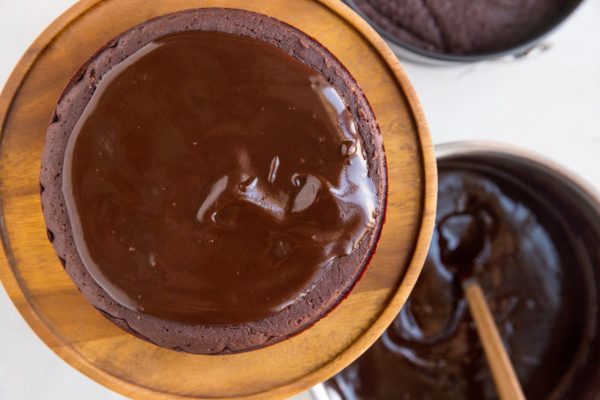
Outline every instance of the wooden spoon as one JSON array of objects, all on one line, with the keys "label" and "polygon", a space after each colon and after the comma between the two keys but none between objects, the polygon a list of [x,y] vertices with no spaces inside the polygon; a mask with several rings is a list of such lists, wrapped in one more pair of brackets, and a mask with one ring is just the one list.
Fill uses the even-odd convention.
[{"label": "wooden spoon", "polygon": [[474,278],[463,280],[462,284],[465,296],[472,316],[475,322],[477,331],[482,344],[487,361],[490,367],[495,385],[498,393],[501,400],[518,400],[525,399],[523,392],[511,362],[504,346],[495,322],[489,308],[485,297],[480,285]]},{"label": "wooden spoon", "polygon": [[449,215],[442,219],[438,225],[440,255],[444,264],[456,270],[457,277],[460,281],[472,316],[488,362],[498,394],[501,400],[519,400],[526,399],[507,353],[481,287],[475,277],[477,269],[484,265],[484,260],[490,253],[490,219],[480,212],[473,213],[463,212]]}]

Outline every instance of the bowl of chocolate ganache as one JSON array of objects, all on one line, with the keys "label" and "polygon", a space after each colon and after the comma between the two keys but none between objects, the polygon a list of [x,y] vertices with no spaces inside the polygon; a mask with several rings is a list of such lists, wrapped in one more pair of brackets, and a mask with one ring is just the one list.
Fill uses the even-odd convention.
[{"label": "bowl of chocolate ganache", "polygon": [[554,163],[524,151],[498,144],[471,142],[460,142],[437,146],[439,181],[436,226],[428,257],[421,275],[409,299],[393,323],[375,344],[353,364],[328,381],[312,389],[313,397],[319,400],[404,399],[498,399],[490,371],[461,290],[459,271],[444,263],[444,254],[454,249],[473,232],[482,232],[483,250],[475,260],[473,273],[483,288],[526,397],[532,399],[596,399],[600,390],[600,345],[598,295],[600,278],[600,197],[579,180]]},{"label": "bowl of chocolate ganache", "polygon": [[481,0],[477,1],[463,0],[416,1],[410,0],[345,0],[345,2],[364,18],[381,34],[400,57],[413,61],[429,64],[446,64],[475,62],[509,56],[522,56],[529,52],[573,13],[584,0]]},{"label": "bowl of chocolate ganache", "polygon": [[385,210],[386,172],[381,134],[369,103],[350,74],[331,53],[303,32],[270,17],[241,10],[200,9],[159,17],[119,35],[89,59],[61,96],[48,131],[41,172],[43,208],[50,239],[71,277],[90,302],[114,323],[141,338],[164,347],[192,353],[216,354],[246,351],[277,343],[311,326],[335,307],[349,292],[366,267],[377,242]]}]

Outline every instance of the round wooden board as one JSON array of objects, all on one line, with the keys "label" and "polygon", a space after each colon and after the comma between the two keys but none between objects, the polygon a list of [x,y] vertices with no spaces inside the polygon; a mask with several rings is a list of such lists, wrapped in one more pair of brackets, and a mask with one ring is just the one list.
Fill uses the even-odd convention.
[{"label": "round wooden board", "polygon": [[[21,313],[38,335],[60,356],[80,371],[104,385],[128,397],[161,399],[186,398],[283,398],[304,390],[336,373],[355,359],[377,339],[395,316],[411,291],[425,258],[433,227],[436,198],[436,170],[433,150],[422,112],[406,76],[392,52],[369,26],[338,0],[86,0],[73,7],[46,29],[26,53],[14,71],[0,97],[0,120],[1,126],[0,167],[1,232],[4,251],[0,264],[0,276],[7,291]],[[246,353],[222,356],[199,356],[175,352],[154,346],[125,333],[104,318],[86,302],[64,271],[46,237],[39,196],[39,166],[46,128],[59,95],[76,69],[100,47],[121,32],[152,17],[179,10],[197,7],[229,7],[257,11],[280,19],[304,31],[321,42],[349,69],[364,91],[372,106],[384,137],[388,165],[389,189],[387,216],[377,251],[364,276],[343,303],[312,328],[297,336],[266,348]]]}]

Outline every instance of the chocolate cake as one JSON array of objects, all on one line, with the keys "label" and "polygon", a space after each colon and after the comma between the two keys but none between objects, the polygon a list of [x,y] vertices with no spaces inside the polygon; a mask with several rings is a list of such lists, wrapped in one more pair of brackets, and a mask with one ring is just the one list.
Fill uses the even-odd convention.
[{"label": "chocolate cake", "polygon": [[549,30],[574,8],[580,2],[571,0],[380,0],[352,0],[355,6],[377,27],[399,42],[415,48],[437,53],[444,53],[462,55],[477,55],[505,51],[523,44]]},{"label": "chocolate cake", "polygon": [[194,9],[152,19],[120,35],[92,56],[72,79],[59,100],[48,131],[42,160],[41,197],[48,235],[68,274],[90,303],[115,324],[141,338],[169,349],[201,354],[219,354],[246,351],[277,343],[310,327],[342,301],[365,270],[377,242],[385,211],[386,173],[382,140],[373,112],[357,83],[339,61],[314,39],[284,23],[264,15],[233,9]]}]

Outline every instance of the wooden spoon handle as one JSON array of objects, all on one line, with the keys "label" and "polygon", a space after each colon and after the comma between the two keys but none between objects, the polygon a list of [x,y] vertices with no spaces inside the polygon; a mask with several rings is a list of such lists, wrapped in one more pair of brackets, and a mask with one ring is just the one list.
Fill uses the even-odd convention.
[{"label": "wooden spoon handle", "polygon": [[463,282],[463,289],[483,347],[499,396],[501,400],[518,400],[525,399],[523,392],[513,367],[502,341],[495,322],[489,308],[483,292],[479,284],[474,279],[470,279]]}]

